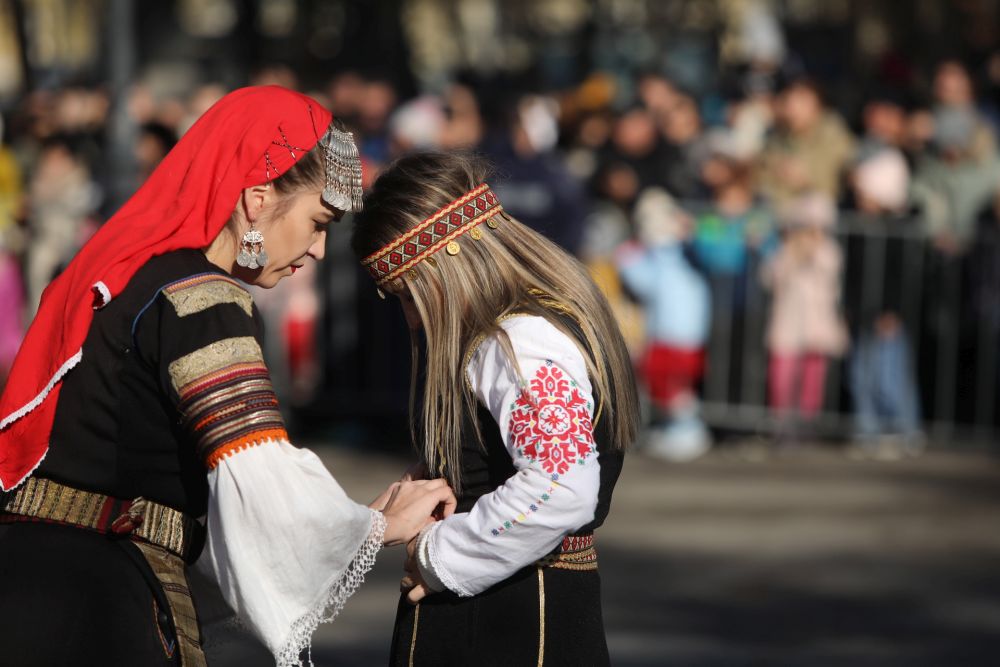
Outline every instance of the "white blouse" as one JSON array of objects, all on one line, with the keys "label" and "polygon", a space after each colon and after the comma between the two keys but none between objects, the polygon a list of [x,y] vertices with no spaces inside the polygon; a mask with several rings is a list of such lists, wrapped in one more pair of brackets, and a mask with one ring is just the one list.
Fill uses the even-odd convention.
[{"label": "white blouse", "polygon": [[600,484],[600,470],[592,423],[595,408],[584,358],[577,345],[543,317],[525,315],[507,319],[500,324],[510,339],[516,358],[516,366],[507,356],[496,336],[486,339],[472,356],[466,372],[477,399],[492,413],[517,472],[496,490],[479,498],[469,513],[457,513],[423,530],[417,544],[417,560],[422,575],[431,590],[449,589],[461,596],[474,596],[551,552],[565,536],[593,520]]}]

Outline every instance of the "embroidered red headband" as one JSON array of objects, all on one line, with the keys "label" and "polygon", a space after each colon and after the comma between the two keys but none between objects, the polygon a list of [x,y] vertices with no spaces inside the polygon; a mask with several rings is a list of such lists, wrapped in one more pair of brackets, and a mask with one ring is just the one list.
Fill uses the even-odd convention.
[{"label": "embroidered red headband", "polygon": [[499,223],[494,218],[504,210],[499,201],[486,184],[482,184],[455,200],[362,261],[379,286],[393,280],[442,248],[450,255],[457,255],[461,248],[455,239],[468,231],[475,240],[481,238],[481,231],[477,227],[486,220],[488,226],[495,229]]}]

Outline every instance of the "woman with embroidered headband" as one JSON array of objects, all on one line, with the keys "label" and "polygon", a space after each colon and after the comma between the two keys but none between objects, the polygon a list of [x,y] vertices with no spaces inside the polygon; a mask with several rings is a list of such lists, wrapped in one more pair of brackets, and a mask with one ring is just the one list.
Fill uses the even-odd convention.
[{"label": "woman with embroidered headband", "polygon": [[429,476],[448,479],[458,494],[457,513],[425,529],[408,547],[409,556],[392,644],[392,665],[601,665],[609,662],[603,627],[593,532],[605,519],[626,448],[635,437],[638,419],[636,390],[627,352],[611,311],[582,266],[551,242],[510,217],[484,181],[488,175],[485,164],[464,155],[429,153],[402,157],[377,179],[353,230],[353,248],[381,292],[398,296],[413,334],[415,370],[411,380],[411,397],[424,396],[412,419],[414,438]]},{"label": "woman with embroidered headband", "polygon": [[279,665],[296,665],[318,622],[334,617],[362,580],[382,545],[405,543],[429,522],[441,502],[447,515],[455,500],[444,481],[396,483],[369,507],[351,501],[313,453],[290,446],[261,353],[259,318],[250,295],[238,281],[271,287],[306,262],[322,259],[327,227],[347,212],[361,210],[360,161],[352,139],[314,99],[277,87],[243,88],[224,97],[189,130],[136,194],[106,223],[48,289],[17,357],[0,404],[0,663],[15,665],[204,665],[198,620],[189,590],[186,563],[214,582],[240,621],[268,647]]}]

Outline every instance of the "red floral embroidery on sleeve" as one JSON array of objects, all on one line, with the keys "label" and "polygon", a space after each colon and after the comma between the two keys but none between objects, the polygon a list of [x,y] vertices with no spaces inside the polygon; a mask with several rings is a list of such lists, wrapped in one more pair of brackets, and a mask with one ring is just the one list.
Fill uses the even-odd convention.
[{"label": "red floral embroidery on sleeve", "polygon": [[555,475],[564,474],[573,463],[581,462],[594,451],[594,445],[589,403],[584,399],[575,383],[567,379],[562,370],[547,361],[545,366],[539,368],[527,389],[517,398],[513,406],[509,427],[511,441],[519,454],[540,463],[544,470]]}]

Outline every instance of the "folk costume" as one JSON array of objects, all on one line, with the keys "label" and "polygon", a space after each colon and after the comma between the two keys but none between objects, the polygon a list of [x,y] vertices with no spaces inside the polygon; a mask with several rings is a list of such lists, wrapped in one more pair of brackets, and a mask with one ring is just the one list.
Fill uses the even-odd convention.
[{"label": "folk costume", "polygon": [[[599,420],[601,398],[595,396],[580,345],[544,316],[511,312],[499,321],[511,344],[516,359],[509,359],[496,335],[473,342],[465,361],[465,380],[478,402],[478,414],[465,417],[461,461],[449,461],[437,473],[446,477],[450,465],[460,469],[461,488],[456,513],[421,532],[416,551],[420,574],[434,592],[413,607],[402,597],[397,610],[390,664],[426,666],[495,665],[609,665],[601,611],[600,586],[593,531],[604,522],[624,458],[613,445],[607,420]],[[455,239],[466,232],[475,240],[506,221],[500,202],[485,184],[468,193],[363,261],[380,287],[443,248],[451,256],[461,251]],[[538,302],[580,340],[586,339],[573,318],[555,299],[538,292]]]},{"label": "folk costume", "polygon": [[255,87],[233,91],[207,112],[188,132],[132,199],[99,231],[48,289],[16,360],[0,405],[0,663],[23,665],[205,665],[197,616],[188,585],[188,564],[215,583],[241,623],[260,638],[281,665],[296,665],[317,624],[336,615],[373,563],[386,525],[382,515],[350,500],[314,454],[290,445],[261,352],[260,319],[249,293],[201,252],[225,227],[243,190],[279,177],[313,147],[326,153],[326,203],[348,211],[360,207],[360,169],[350,136],[331,127],[331,115],[311,98],[277,87]]}]

